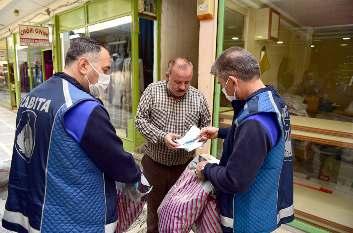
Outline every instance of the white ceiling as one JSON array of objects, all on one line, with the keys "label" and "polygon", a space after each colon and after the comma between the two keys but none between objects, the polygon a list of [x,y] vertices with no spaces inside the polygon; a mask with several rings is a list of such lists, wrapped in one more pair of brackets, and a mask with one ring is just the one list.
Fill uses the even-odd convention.
[{"label": "white ceiling", "polygon": [[342,25],[346,25],[353,24],[353,0],[231,0],[235,3],[240,5],[240,6],[252,8],[260,8],[264,6],[269,6],[274,9],[279,11],[282,15],[304,27],[312,27],[312,28],[333,26]]},{"label": "white ceiling", "polygon": [[342,25],[353,24],[353,0],[266,0],[273,4],[300,23],[301,26],[316,27],[324,27],[336,25]]},{"label": "white ceiling", "polygon": [[[15,23],[25,17],[28,16],[41,9],[45,9],[52,3],[56,1],[57,0],[0,0],[0,30]],[[15,8],[19,10],[19,14],[17,17],[14,13]]]},{"label": "white ceiling", "polygon": [[[51,16],[87,2],[87,0],[0,0],[0,39],[5,37],[12,33],[18,31],[18,24],[28,24],[32,25],[35,24],[44,23],[49,20]],[[15,16],[14,12],[15,8],[19,10],[19,15]],[[50,13],[50,15],[47,14]]]}]

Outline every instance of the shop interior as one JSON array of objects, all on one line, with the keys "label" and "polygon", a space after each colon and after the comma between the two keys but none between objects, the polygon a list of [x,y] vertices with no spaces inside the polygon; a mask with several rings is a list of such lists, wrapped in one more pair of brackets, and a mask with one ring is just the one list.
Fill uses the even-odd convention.
[{"label": "shop interior", "polygon": [[[111,76],[111,81],[109,87],[105,96],[100,96],[110,115],[112,123],[116,129],[119,136],[126,138],[128,137],[128,125],[132,118],[132,78],[131,45],[131,36],[132,16],[125,16],[116,19],[88,26],[88,36],[104,44],[108,49],[112,57]],[[148,18],[140,17],[139,22],[139,28],[140,32],[139,37],[139,93],[142,94],[145,88],[156,79],[155,55],[155,39],[156,21],[152,18]],[[71,39],[86,35],[85,28],[82,28],[74,30],[60,33],[63,55],[63,65],[66,52],[70,44]]]},{"label": "shop interior", "polygon": [[[16,40],[17,42],[15,47],[16,59],[16,66],[19,83],[16,85],[19,85],[19,93],[21,98],[31,91],[31,90],[39,85],[52,76],[54,71],[53,66],[52,49],[51,45],[52,41],[51,28],[49,25],[49,43],[24,45],[20,41],[20,36],[16,33]],[[10,69],[13,64],[9,64]],[[43,24],[44,26],[47,24]]]},{"label": "shop interior", "polygon": [[[266,84],[275,86],[288,105],[291,115],[295,180],[295,209],[321,221],[325,221],[339,228],[353,230],[352,220],[353,216],[353,37],[352,14],[353,4],[339,4],[335,0],[324,3],[320,1],[301,1],[294,3],[288,0],[272,1],[227,0],[225,5],[224,32],[223,49],[233,46],[245,47],[259,59],[262,73],[262,78]],[[230,124],[233,116],[230,106],[226,99],[221,95],[220,110],[220,125],[226,126]],[[311,9],[311,14],[307,14],[307,9]],[[328,11],[337,12],[333,14]]]},{"label": "shop interior", "polygon": [[15,89],[16,88],[15,81],[15,55],[14,48],[13,37],[8,37],[6,40],[7,49],[6,53],[7,57],[7,74],[8,88],[6,91],[2,92],[3,94],[7,95],[7,91],[8,92],[11,104],[6,107],[11,106],[12,109],[16,109],[17,105]]},{"label": "shop interior", "polygon": [[10,99],[9,89],[8,80],[8,68],[6,40],[0,40],[0,105],[8,107],[11,106]]}]

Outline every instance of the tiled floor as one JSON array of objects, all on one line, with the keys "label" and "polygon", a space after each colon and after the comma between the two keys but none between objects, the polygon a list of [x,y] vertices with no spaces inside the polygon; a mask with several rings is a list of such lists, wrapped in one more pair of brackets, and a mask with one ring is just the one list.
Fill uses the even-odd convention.
[{"label": "tiled floor", "polygon": [[11,158],[13,143],[15,130],[16,122],[16,113],[13,111],[9,111],[11,110],[1,107],[0,108],[0,161],[2,161],[7,160]]},{"label": "tiled floor", "polygon": [[[0,108],[0,164],[5,162],[11,160],[13,143],[14,139],[16,120],[16,113],[13,111],[9,111],[11,110],[1,107]],[[6,198],[7,194],[6,190],[4,187],[0,188],[0,220],[2,217]],[[8,233],[11,231],[8,231],[2,228],[0,223],[0,232],[3,233]]]}]

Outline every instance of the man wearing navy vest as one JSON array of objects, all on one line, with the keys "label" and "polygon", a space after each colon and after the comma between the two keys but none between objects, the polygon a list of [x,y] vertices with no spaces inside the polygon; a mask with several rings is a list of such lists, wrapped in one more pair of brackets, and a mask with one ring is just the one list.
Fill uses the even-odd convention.
[{"label": "man wearing navy vest", "polygon": [[219,165],[201,162],[197,165],[196,174],[199,178],[209,180],[213,185],[217,194],[217,199],[221,214],[221,221],[223,232],[249,233],[272,232],[283,223],[287,223],[293,220],[293,181],[292,154],[290,136],[290,120],[286,105],[278,94],[272,87],[264,85],[260,78],[260,67],[254,56],[244,49],[237,47],[231,47],[223,52],[213,65],[211,73],[217,77],[223,92],[234,108],[234,117],[230,128],[220,128],[208,127],[201,130],[201,140],[217,138],[224,139],[223,153]]},{"label": "man wearing navy vest", "polygon": [[116,212],[117,196],[115,181],[127,183],[134,183],[140,181],[141,173],[131,154],[124,151],[121,139],[117,137],[106,110],[98,98],[106,89],[109,83],[111,59],[108,51],[100,44],[87,38],[77,38],[72,40],[66,55],[64,72],[56,74],[46,82],[32,90],[28,95],[23,98],[19,107],[17,117],[15,138],[8,189],[8,197],[2,222],[4,227],[12,231],[23,233],[84,232],[100,233],[115,232],[118,217]]}]

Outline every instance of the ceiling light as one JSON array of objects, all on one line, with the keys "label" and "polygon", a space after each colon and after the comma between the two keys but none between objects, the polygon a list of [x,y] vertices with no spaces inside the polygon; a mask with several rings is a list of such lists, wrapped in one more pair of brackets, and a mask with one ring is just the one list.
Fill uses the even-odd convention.
[{"label": "ceiling light", "polygon": [[309,46],[312,48],[314,48],[316,46],[312,44],[312,45]]},{"label": "ceiling light", "polygon": [[78,28],[80,29],[71,30],[76,34],[85,34],[86,33],[86,29],[84,28]]},{"label": "ceiling light", "polygon": [[346,40],[350,40],[352,38],[348,37],[344,37],[341,39]]},{"label": "ceiling light", "polygon": [[343,43],[339,45],[343,47],[348,46],[348,44]]},{"label": "ceiling light", "polygon": [[258,36],[256,36],[256,38],[261,39],[264,37],[260,35]]},{"label": "ceiling light", "polygon": [[284,42],[282,41],[278,41],[275,43],[280,44],[284,44]]},{"label": "ceiling light", "polygon": [[20,13],[18,9],[15,9],[13,12],[15,16],[19,16],[19,12]]},{"label": "ceiling light", "polygon": [[80,38],[79,37],[81,36],[78,34],[72,34],[74,35],[70,35],[69,38],[70,39]]},{"label": "ceiling light", "polygon": [[230,39],[235,40],[239,40],[239,37],[233,37]]},{"label": "ceiling light", "polygon": [[72,31],[76,34],[85,34],[85,28],[79,28],[81,29],[76,29]]}]

